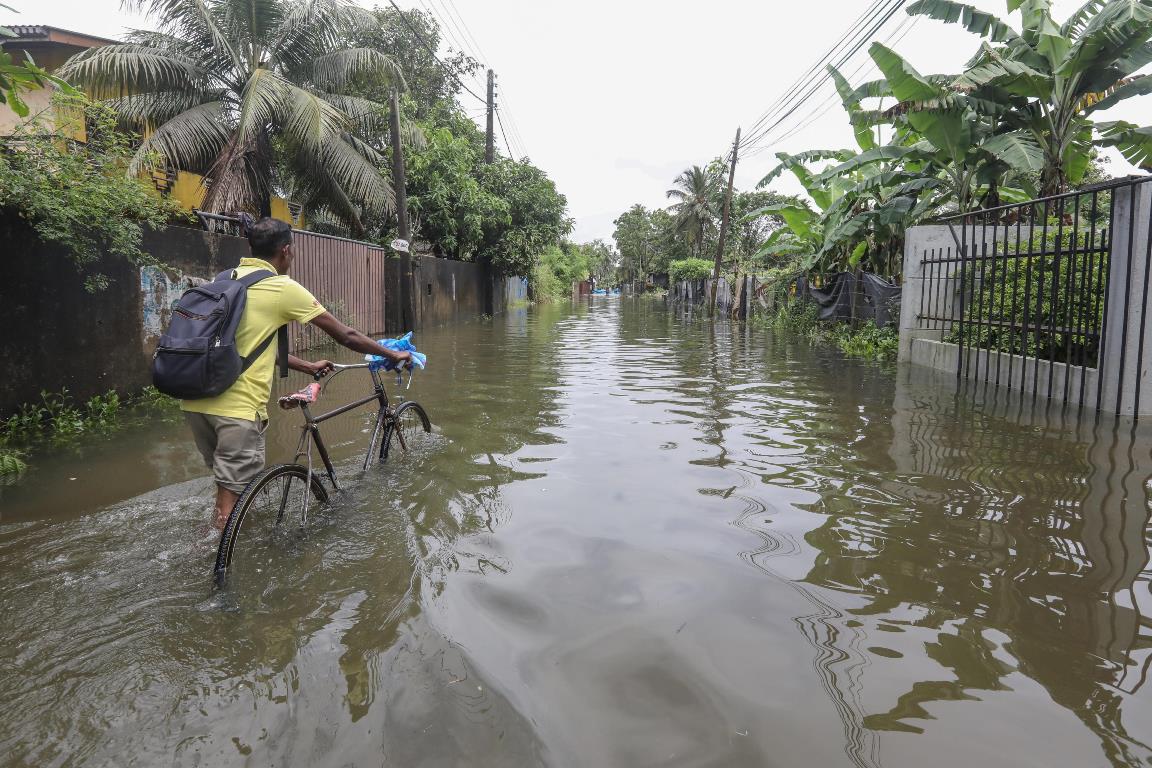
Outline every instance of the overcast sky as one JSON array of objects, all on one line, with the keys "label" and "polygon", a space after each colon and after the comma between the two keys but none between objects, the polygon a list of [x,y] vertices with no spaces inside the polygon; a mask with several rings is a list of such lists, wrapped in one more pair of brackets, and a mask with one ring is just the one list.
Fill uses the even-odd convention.
[{"label": "overcast sky", "polygon": [[[820,2],[713,0],[705,3],[676,0],[396,0],[401,7],[425,8],[446,21],[447,45],[454,35],[468,52],[496,70],[509,141],[555,179],[577,222],[574,240],[610,239],[613,219],[636,202],[652,207],[666,205],[665,192],[681,169],[727,153],[737,126],[750,127],[849,27],[869,5],[868,0],[827,0]],[[955,71],[974,53],[976,38],[956,28],[924,18],[913,22],[901,11],[879,35],[925,73]],[[831,89],[803,105],[790,125],[809,123],[789,138],[741,161],[736,185],[750,189],[774,164],[773,152],[853,146],[850,130],[837,102],[827,102]],[[110,37],[147,21],[121,11],[119,0],[4,0],[23,12],[16,16],[0,9],[0,23],[44,24]],[[1144,96],[1099,117],[1152,124],[1152,96]],[[864,52],[845,71],[856,84],[874,75]],[[1005,0],[975,0],[974,4],[1004,17]],[[1081,4],[1079,0],[1055,0],[1059,20]],[[465,94],[461,102],[471,114],[479,115],[483,106]],[[1119,175],[1132,169],[1117,156],[1111,168]],[[799,189],[782,179],[775,187],[791,193]]]}]

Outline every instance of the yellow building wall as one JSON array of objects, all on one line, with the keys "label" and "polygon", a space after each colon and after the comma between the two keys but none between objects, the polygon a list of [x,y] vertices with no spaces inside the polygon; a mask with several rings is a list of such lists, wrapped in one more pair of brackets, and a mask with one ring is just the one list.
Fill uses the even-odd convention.
[{"label": "yellow building wall", "polygon": [[[166,188],[169,197],[179,203],[182,208],[189,211],[202,208],[206,193],[202,176],[187,171],[177,171],[174,182],[160,170],[143,174],[143,178],[150,180],[160,193]],[[271,202],[271,216],[298,228],[304,227],[303,216],[293,217],[288,201],[275,195]]]},{"label": "yellow building wall", "polygon": [[53,103],[54,89],[50,87],[42,87],[20,92],[20,96],[29,109],[28,117],[22,118],[16,114],[8,103],[0,104],[0,136],[9,136],[16,132],[18,127],[28,122],[37,121],[39,125],[37,133],[58,136],[80,142],[86,141],[86,133],[82,110],[59,106]]}]

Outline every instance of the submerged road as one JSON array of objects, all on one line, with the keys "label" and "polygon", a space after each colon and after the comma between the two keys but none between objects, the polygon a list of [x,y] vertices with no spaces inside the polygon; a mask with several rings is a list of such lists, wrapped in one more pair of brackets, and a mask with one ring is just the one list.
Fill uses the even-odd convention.
[{"label": "submerged road", "polygon": [[[215,542],[206,528],[211,487],[180,421],[159,421],[79,449],[41,458],[25,485],[0,490],[0,766],[885,766],[1142,766],[1152,764],[1152,603],[1148,532],[1152,445],[1148,432],[997,401],[981,406],[954,396],[954,382],[844,359],[838,352],[758,328],[702,320],[645,300],[597,297],[589,304],[516,311],[487,323],[425,331],[418,340],[431,365],[406,394],[428,407],[437,433],[415,456],[362,475],[355,467],[366,442],[364,413],[342,416],[326,431],[349,487],[264,573],[266,580],[214,595],[209,586]],[[276,413],[271,433],[272,459],[290,459],[299,416]],[[360,394],[367,384],[347,373],[324,396],[333,405]]]}]

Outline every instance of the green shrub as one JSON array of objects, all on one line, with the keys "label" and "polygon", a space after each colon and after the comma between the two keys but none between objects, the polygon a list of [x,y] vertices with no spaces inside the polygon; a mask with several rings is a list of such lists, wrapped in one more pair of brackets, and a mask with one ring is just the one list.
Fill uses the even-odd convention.
[{"label": "green shrub", "polygon": [[22,457],[22,452],[8,447],[0,446],[0,485],[10,484],[16,481],[26,471],[27,466]]},{"label": "green shrub", "polygon": [[537,302],[547,302],[560,301],[571,294],[571,284],[566,285],[557,277],[548,263],[541,262],[534,268],[532,283],[534,297]]},{"label": "green shrub", "polygon": [[893,360],[897,357],[899,346],[899,332],[893,328],[882,329],[869,322],[854,328],[848,323],[826,322],[819,320],[819,306],[812,301],[791,299],[784,299],[776,312],[767,318],[766,323],[769,327],[802,336],[814,344],[836,345],[848,356],[884,361]]},{"label": "green shrub", "polygon": [[1072,233],[1066,232],[1062,238],[1055,224],[1046,236],[1037,234],[1020,244],[1020,252],[1040,255],[975,262],[966,266],[964,273],[965,296],[964,325],[958,324],[946,340],[976,347],[1079,364],[1095,365],[1098,339],[1086,331],[1101,328],[1104,308],[1103,296],[1108,272],[1108,254],[1082,234],[1078,237],[1074,254]]},{"label": "green shrub", "polygon": [[138,396],[132,400],[132,405],[147,412],[168,413],[179,410],[179,401],[176,399],[162,393],[153,386],[147,386]]},{"label": "green shrub", "polygon": [[710,278],[715,264],[708,260],[699,258],[688,258],[680,260],[671,261],[668,268],[669,280],[674,283],[687,280],[698,280]]},{"label": "green shrub", "polygon": [[846,355],[879,360],[894,360],[897,356],[899,348],[899,334],[895,328],[880,328],[871,323],[866,323],[854,330],[847,324],[838,323],[834,325],[831,335],[833,341]]},{"label": "green shrub", "polygon": [[107,286],[107,276],[93,270],[103,252],[141,264],[155,261],[141,249],[143,227],[155,228],[182,214],[175,202],[159,197],[149,183],[126,173],[133,155],[133,137],[116,130],[116,114],[110,109],[75,96],[56,98],[57,115],[82,116],[86,129],[86,142],[72,142],[45,133],[45,127],[35,120],[21,126],[0,144],[0,210],[26,220],[42,240],[63,246],[79,270],[87,273],[86,287],[93,292]]}]

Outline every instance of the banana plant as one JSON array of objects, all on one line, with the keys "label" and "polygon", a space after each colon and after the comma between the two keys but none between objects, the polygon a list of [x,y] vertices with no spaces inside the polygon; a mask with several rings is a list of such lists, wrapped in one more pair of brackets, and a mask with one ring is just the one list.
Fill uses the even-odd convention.
[{"label": "banana plant", "polygon": [[[955,85],[946,76],[925,76],[893,50],[875,42],[870,49],[870,55],[886,78],[887,95],[897,100],[896,106],[857,116],[860,123],[887,122],[901,135],[920,137],[914,148],[919,159],[924,162],[926,174],[941,179],[940,191],[962,213],[973,209],[981,191],[988,191],[987,197],[1028,197],[1035,193],[1026,179],[1044,168],[1044,150],[1029,131],[1004,124],[1004,117],[1014,109],[1025,106],[1022,100],[1006,92],[971,94]],[[1015,179],[1018,187],[1007,184]]]},{"label": "banana plant", "polygon": [[[1152,80],[1137,73],[1152,61],[1152,0],[1088,0],[1061,25],[1052,18],[1051,0],[1007,0],[1008,13],[1021,12],[1020,30],[990,14],[954,0],[916,0],[907,12],[962,26],[985,41],[962,75],[952,79],[952,86],[973,99],[994,102],[1007,98],[1023,101],[1001,115],[1001,125],[1014,133],[1027,133],[1042,152],[1041,193],[1056,194],[1079,182],[1088,168],[1093,144],[1116,147],[1130,162],[1146,166],[1152,153],[1152,134],[1147,128],[1116,122],[1093,125],[1092,114],[1131,98],[1152,92]],[[1010,152],[1032,151],[1017,141],[1014,147],[1003,144],[1000,149]]]}]

